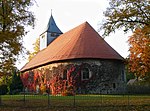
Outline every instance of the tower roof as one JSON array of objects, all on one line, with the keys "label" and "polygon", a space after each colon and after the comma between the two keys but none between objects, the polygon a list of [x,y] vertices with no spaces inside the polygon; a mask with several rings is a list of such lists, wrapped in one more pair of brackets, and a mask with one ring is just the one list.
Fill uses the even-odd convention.
[{"label": "tower roof", "polygon": [[90,24],[86,22],[65,33],[61,35],[56,39],[45,49],[41,51],[28,63],[21,69],[21,71],[25,71],[30,69],[44,65],[49,63],[58,61],[63,60],[77,59],[82,58],[104,59],[111,59],[124,60],[106,41],[89,25]]},{"label": "tower roof", "polygon": [[51,32],[58,33],[62,34],[61,30],[58,28],[52,15],[52,13],[46,28],[46,32]]}]

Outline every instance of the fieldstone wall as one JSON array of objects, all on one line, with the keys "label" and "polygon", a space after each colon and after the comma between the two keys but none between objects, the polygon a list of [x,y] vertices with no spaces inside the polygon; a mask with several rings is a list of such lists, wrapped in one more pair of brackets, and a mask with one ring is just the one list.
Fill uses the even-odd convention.
[{"label": "fieldstone wall", "polygon": [[[124,65],[122,61],[116,60],[110,60],[92,59],[80,59],[76,60],[73,60],[60,62],[51,64],[34,69],[30,71],[25,72],[25,73],[30,72],[29,76],[32,73],[32,77],[28,78],[28,82],[29,80],[33,80],[34,81],[32,86],[35,86],[34,90],[38,90],[36,88],[37,84],[40,87],[44,85],[42,85],[43,83],[46,87],[49,87],[53,95],[54,94],[59,94],[63,92],[69,87],[68,89],[70,89],[74,91],[74,93],[83,94],[101,94],[99,93],[108,94],[114,94],[123,93],[125,90],[126,77],[125,76]],[[82,80],[82,72],[81,74],[83,68],[88,68],[90,73],[90,78],[87,80]],[[63,75],[64,71],[67,71],[67,80],[63,80]],[[38,76],[37,79],[33,79],[37,73]]]}]

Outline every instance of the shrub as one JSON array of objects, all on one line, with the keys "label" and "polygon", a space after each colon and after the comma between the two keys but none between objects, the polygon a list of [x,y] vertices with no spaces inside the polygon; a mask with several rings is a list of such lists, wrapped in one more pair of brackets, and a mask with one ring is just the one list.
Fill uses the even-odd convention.
[{"label": "shrub", "polygon": [[9,86],[9,94],[18,94],[23,91],[23,84],[21,80],[20,75],[16,73],[15,72],[12,76],[12,81]]},{"label": "shrub", "polygon": [[46,86],[43,84],[41,84],[40,89],[40,93],[42,94],[46,93]]},{"label": "shrub", "polygon": [[7,85],[3,84],[4,85],[0,85],[0,95],[4,95],[7,94],[8,90]]},{"label": "shrub", "polygon": [[141,85],[135,84],[133,85],[128,85],[127,88],[128,93],[133,94],[150,94],[150,86],[148,85]]},{"label": "shrub", "polygon": [[60,94],[63,96],[73,96],[74,94],[70,91],[66,90]]},{"label": "shrub", "polygon": [[63,97],[64,96],[73,96],[74,94],[73,86],[69,86],[68,88],[61,93]]}]

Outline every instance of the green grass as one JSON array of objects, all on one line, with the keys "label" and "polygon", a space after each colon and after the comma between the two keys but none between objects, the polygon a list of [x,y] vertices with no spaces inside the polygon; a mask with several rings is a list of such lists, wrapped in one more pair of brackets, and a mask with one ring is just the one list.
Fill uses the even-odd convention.
[{"label": "green grass", "polygon": [[[48,96],[46,95],[5,95],[1,96],[2,101],[2,105],[0,107],[0,111],[11,111],[11,109],[16,109],[14,111],[18,110],[15,108],[18,108],[19,110],[20,111],[25,109],[28,110],[42,111],[42,109],[53,111],[70,111],[75,110],[82,111],[100,111],[98,110],[105,111],[133,111],[131,110],[138,111],[150,111],[150,95],[86,95],[66,96],[49,96],[49,102],[48,100]],[[25,98],[25,102],[24,100]]]}]

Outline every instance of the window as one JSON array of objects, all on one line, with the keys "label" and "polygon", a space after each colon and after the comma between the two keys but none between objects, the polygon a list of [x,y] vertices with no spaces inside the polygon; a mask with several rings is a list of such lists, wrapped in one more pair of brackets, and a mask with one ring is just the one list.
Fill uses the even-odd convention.
[{"label": "window", "polygon": [[115,89],[116,88],[116,84],[114,82],[113,84],[113,88]]},{"label": "window", "polygon": [[45,38],[45,35],[42,35],[42,38]]},{"label": "window", "polygon": [[122,73],[121,77],[122,75],[122,81],[125,81],[125,78],[124,75],[125,77],[124,73],[125,75],[124,70],[122,70],[121,75]]},{"label": "window", "polygon": [[90,77],[89,69],[87,68],[83,68],[81,72],[82,76],[82,80],[88,80]]},{"label": "window", "polygon": [[54,37],[56,36],[56,33],[51,33],[51,36]]},{"label": "window", "polygon": [[62,76],[63,80],[67,80],[67,70],[64,70],[63,73],[63,78]]}]

